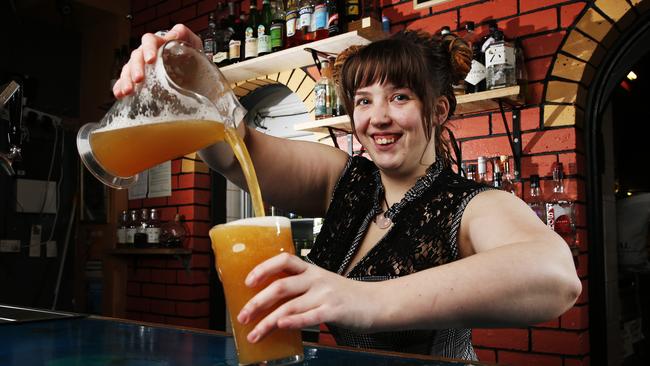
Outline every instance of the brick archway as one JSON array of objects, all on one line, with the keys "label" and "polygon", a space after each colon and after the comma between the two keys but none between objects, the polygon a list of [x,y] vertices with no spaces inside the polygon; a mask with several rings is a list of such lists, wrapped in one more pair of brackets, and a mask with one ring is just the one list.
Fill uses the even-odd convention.
[{"label": "brick archway", "polygon": [[573,125],[582,126],[584,122],[584,110],[586,106],[589,87],[606,54],[616,42],[624,31],[633,25],[641,15],[650,10],[650,0],[596,0],[585,7],[562,42],[554,61],[548,72],[544,93],[543,124],[546,127],[568,126]]}]

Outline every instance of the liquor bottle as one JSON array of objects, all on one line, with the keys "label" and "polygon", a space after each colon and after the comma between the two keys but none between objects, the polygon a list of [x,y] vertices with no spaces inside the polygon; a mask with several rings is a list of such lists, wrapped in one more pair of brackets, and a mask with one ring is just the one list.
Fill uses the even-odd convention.
[{"label": "liquor bottle", "polygon": [[478,177],[477,176],[477,166],[474,164],[470,164],[467,166],[466,173],[466,178],[470,180],[477,181]]},{"label": "liquor bottle", "polygon": [[298,0],[287,0],[286,19],[286,44],[287,48],[297,46],[302,43],[302,32],[300,28],[300,21],[298,4]]},{"label": "liquor bottle", "polygon": [[382,13],[381,21],[382,25],[382,31],[386,33],[390,33],[391,22],[389,18],[384,14]]},{"label": "liquor bottle", "polygon": [[[242,51],[244,44],[243,24],[240,17],[235,16],[232,20],[233,32],[230,39],[229,44],[229,49],[228,56],[230,64],[236,63],[242,60],[243,53]],[[234,4],[231,2],[229,2],[229,8],[232,7],[234,15]]]},{"label": "liquor bottle", "polygon": [[212,61],[217,49],[217,39],[216,22],[214,17],[214,13],[209,13],[208,29],[202,34],[203,47],[203,51],[207,58]]},{"label": "liquor bottle", "polygon": [[281,50],[285,48],[286,40],[286,35],[285,12],[283,0],[273,0],[271,3],[272,17],[272,21],[270,30],[271,36],[271,48],[273,52]]},{"label": "liquor bottle", "polygon": [[160,244],[165,247],[175,248],[182,247],[185,238],[187,233],[186,229],[182,222],[180,214],[176,214],[173,220],[165,223],[161,226],[160,237]]},{"label": "liquor bottle", "polygon": [[550,199],[546,204],[546,219],[547,225],[562,237],[573,250],[575,247],[576,237],[575,218],[574,203],[570,201],[564,189],[563,178],[564,178],[563,165],[560,161],[553,164],[553,177],[554,185],[553,192]]},{"label": "liquor bottle", "polygon": [[149,219],[146,225],[147,243],[152,246],[158,246],[159,242],[161,227],[159,219],[158,211],[155,209],[151,209],[149,215]]},{"label": "liquor bottle", "polygon": [[510,170],[509,159],[507,155],[501,155],[499,158],[501,167],[502,177],[502,189],[515,195],[516,195],[516,188],[513,177]]},{"label": "liquor bottle", "polygon": [[314,39],[313,28],[314,23],[312,21],[314,10],[314,5],[313,0],[300,0],[299,5],[299,25],[303,38],[303,42],[309,42]]},{"label": "liquor bottle", "polygon": [[477,160],[478,166],[478,179],[477,181],[481,183],[488,183],[487,170],[487,160],[484,156],[479,156]]},{"label": "liquor bottle", "polygon": [[546,217],[546,212],[545,203],[542,198],[540,186],[540,179],[538,175],[531,175],[530,180],[530,198],[528,204],[538,217],[545,223],[547,222]]},{"label": "liquor bottle", "polygon": [[516,63],[515,48],[512,43],[505,40],[502,31],[496,30],[494,33],[494,42],[489,46],[485,52],[486,68],[486,88],[489,90],[513,86],[517,84],[515,67]]},{"label": "liquor bottle", "polygon": [[342,18],[340,15],[340,8],[341,0],[326,0],[328,16],[327,26],[328,36],[331,37],[343,33],[341,29]]},{"label": "liquor bottle", "polygon": [[333,111],[336,101],[335,88],[331,76],[331,71],[328,60],[321,61],[321,77],[316,84],[314,88],[315,102],[315,118],[318,119],[328,118],[333,116]]},{"label": "liquor bottle", "polygon": [[481,45],[478,43],[474,43],[473,48],[473,58],[471,64],[470,70],[467,75],[465,79],[465,91],[467,94],[480,92],[486,90],[486,70],[485,66],[484,55],[481,50]]},{"label": "liquor bottle", "polygon": [[271,52],[271,37],[270,30],[272,22],[272,16],[271,9],[270,0],[263,0],[263,4],[262,11],[261,20],[257,28],[257,46],[258,56],[262,56],[267,54]]},{"label": "liquor bottle", "polygon": [[136,247],[147,247],[147,239],[146,228],[148,224],[149,216],[149,210],[145,208],[140,210],[139,220],[134,237],[134,243]]},{"label": "liquor bottle", "polygon": [[250,2],[250,11],[247,25],[245,29],[244,36],[245,37],[244,44],[244,59],[250,59],[254,58],[258,56],[257,41],[258,24],[259,24],[256,0]]},{"label": "liquor bottle", "polygon": [[502,190],[503,189],[502,182],[502,172],[495,170],[493,174],[492,186],[495,188]]},{"label": "liquor bottle", "polygon": [[328,10],[329,12],[329,7],[326,0],[316,0],[313,17],[313,21],[315,28],[314,40],[318,40],[323,39],[328,37],[328,21],[329,17]]},{"label": "liquor bottle", "polygon": [[234,27],[234,3],[230,2],[228,4],[228,15],[221,17],[219,28],[220,38],[218,43],[217,41],[217,49],[212,61],[219,67],[223,67],[230,64],[229,53],[229,45],[232,37],[235,32]]},{"label": "liquor bottle", "polygon": [[129,217],[128,212],[124,210],[125,211],[122,211],[118,219],[117,236],[117,243],[123,245],[127,243],[126,233]]},{"label": "liquor bottle", "polygon": [[345,23],[346,25],[354,21],[359,20],[361,16],[360,7],[360,0],[345,0]]},{"label": "liquor bottle", "polygon": [[133,245],[135,240],[135,236],[139,222],[138,212],[135,210],[131,210],[129,213],[129,218],[128,225],[126,231],[126,241],[127,245]]}]

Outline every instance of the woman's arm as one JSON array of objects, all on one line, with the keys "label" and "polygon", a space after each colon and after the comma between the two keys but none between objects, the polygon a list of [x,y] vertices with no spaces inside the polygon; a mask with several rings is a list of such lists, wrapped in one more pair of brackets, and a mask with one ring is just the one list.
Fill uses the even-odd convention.
[{"label": "woman's arm", "polygon": [[237,320],[247,322],[254,318],[259,311],[284,298],[296,297],[282,305],[259,323],[250,335],[248,340],[258,339],[274,328],[298,328],[323,322],[332,322],[341,326],[365,332],[407,329],[436,329],[458,327],[520,326],[542,322],[557,317],[573,305],[582,289],[567,244],[556,234],[543,224],[524,202],[506,192],[498,191],[485,191],[471,200],[463,215],[459,238],[460,253],[465,257],[457,261],[393,280],[378,282],[361,282],[350,280],[308,264],[288,255],[277,256],[256,267],[247,278],[247,285],[254,285],[270,275],[283,271],[295,275],[276,281],[263,290],[244,307]]}]

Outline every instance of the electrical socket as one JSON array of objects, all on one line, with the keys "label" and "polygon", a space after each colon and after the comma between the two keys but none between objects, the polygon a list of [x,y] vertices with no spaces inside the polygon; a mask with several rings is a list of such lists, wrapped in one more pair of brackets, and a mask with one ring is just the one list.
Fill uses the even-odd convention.
[{"label": "electrical socket", "polygon": [[20,247],[21,243],[20,240],[1,239],[0,242],[0,252],[13,253],[19,253],[20,251]]}]

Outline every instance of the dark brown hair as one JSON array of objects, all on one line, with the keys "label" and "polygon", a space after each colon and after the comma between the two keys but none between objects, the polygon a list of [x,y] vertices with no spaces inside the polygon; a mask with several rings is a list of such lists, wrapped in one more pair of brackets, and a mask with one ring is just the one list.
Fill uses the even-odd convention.
[{"label": "dark brown hair", "polygon": [[453,162],[445,133],[447,120],[434,123],[435,107],[434,103],[437,97],[444,96],[448,99],[450,105],[449,116],[453,115],[456,105],[452,85],[464,79],[470,68],[472,57],[472,50],[463,39],[452,34],[431,36],[422,31],[401,31],[386,39],[374,42],[366,46],[351,48],[341,53],[334,64],[333,76],[342,100],[350,117],[354,132],[354,95],[358,89],[377,83],[389,82],[398,87],[409,87],[422,101],[423,126],[427,139],[434,137],[437,157]]}]

